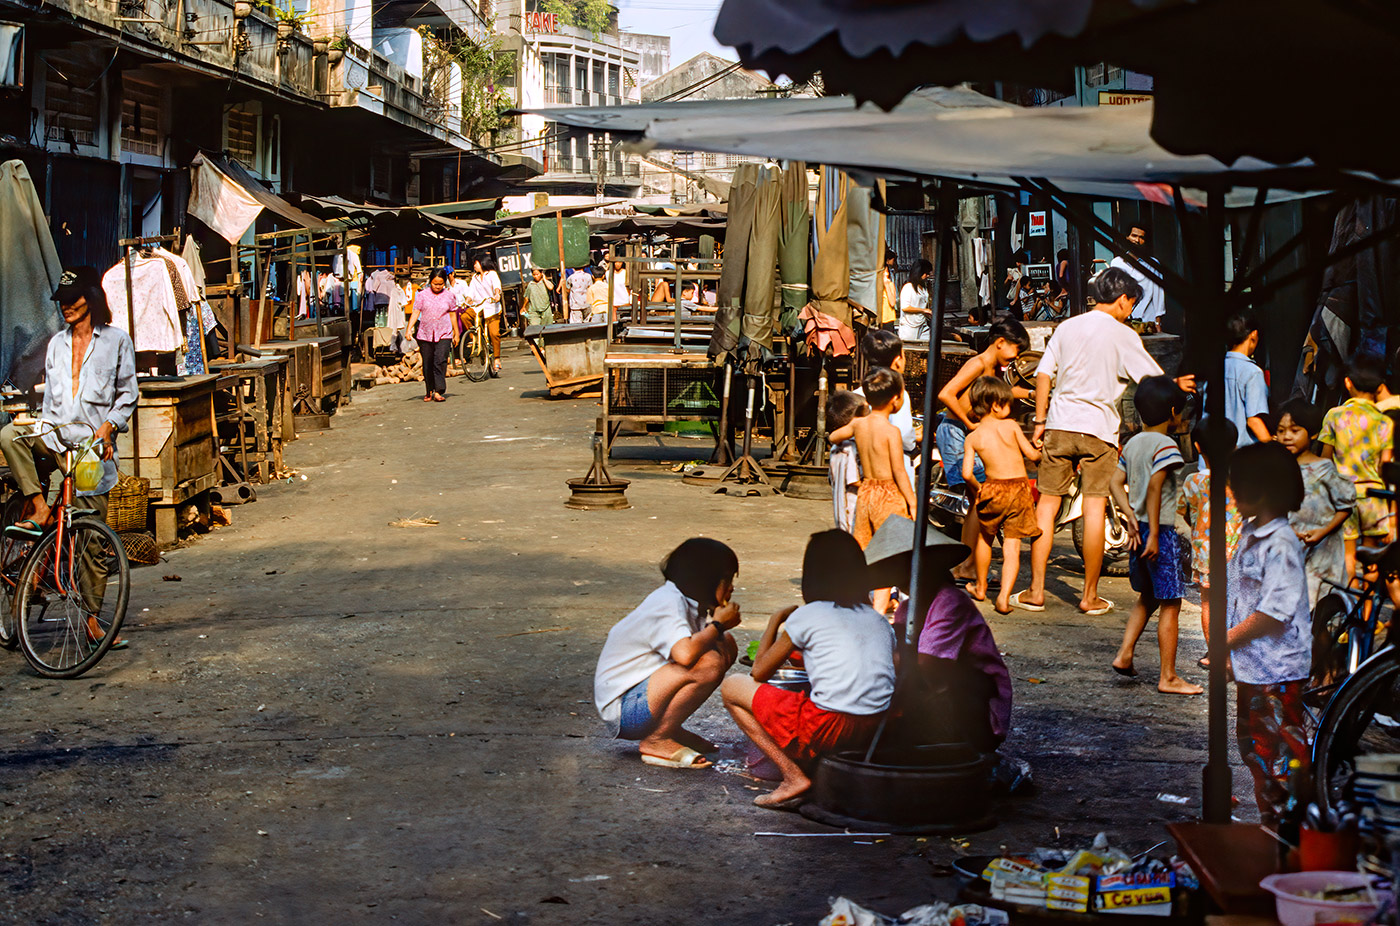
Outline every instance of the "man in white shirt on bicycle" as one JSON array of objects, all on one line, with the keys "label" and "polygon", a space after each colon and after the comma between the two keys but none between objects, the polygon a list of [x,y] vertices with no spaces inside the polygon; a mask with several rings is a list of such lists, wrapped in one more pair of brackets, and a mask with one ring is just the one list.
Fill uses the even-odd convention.
[{"label": "man in white shirt on bicycle", "polygon": [[[0,431],[0,449],[25,500],[22,520],[12,528],[38,536],[51,518],[47,496],[47,478],[56,466],[63,447],[53,430],[44,426],[82,422],[93,427],[97,440],[96,448],[103,461],[103,477],[95,489],[80,492],[74,508],[92,511],[105,520],[108,493],[117,481],[115,434],[125,429],[138,400],[133,344],[127,333],[111,325],[112,315],[101,286],[101,273],[92,267],[81,267],[64,273],[54,294],[66,326],[50,339],[45,359],[46,383],[40,421],[30,427],[8,423]],[[75,428],[65,435],[72,444],[87,438],[87,428]]]}]

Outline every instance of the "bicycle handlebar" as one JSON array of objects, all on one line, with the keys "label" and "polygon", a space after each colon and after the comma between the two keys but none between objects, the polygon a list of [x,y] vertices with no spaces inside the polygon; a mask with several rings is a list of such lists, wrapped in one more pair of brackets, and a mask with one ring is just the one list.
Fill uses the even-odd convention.
[{"label": "bicycle handlebar", "polygon": [[[43,428],[38,429],[30,436],[38,438],[50,433],[68,450],[74,452],[82,452],[92,445],[96,439],[96,428],[87,422],[83,421],[72,421],[65,423],[42,422]],[[84,441],[76,444],[68,440],[63,434],[63,430],[72,426],[79,426],[85,428],[91,433],[91,437]]]}]

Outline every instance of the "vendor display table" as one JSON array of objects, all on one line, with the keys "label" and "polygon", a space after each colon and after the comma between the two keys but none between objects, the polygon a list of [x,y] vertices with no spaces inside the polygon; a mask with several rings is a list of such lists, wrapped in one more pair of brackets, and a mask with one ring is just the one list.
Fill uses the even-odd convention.
[{"label": "vendor display table", "polygon": [[325,336],[263,342],[260,351],[263,356],[273,353],[289,355],[288,382],[295,414],[299,419],[298,430],[322,429],[329,426],[328,419],[349,391],[348,384],[349,369],[339,336]]},{"label": "vendor display table", "polygon": [[218,388],[224,395],[217,404],[216,420],[221,450],[238,462],[244,480],[267,484],[282,470],[282,445],[294,432],[294,425],[287,396],[287,357],[266,357],[244,363],[214,363],[211,371],[219,376]]},{"label": "vendor display table", "polygon": [[1273,896],[1258,886],[1263,878],[1278,871],[1278,843],[1272,834],[1259,825],[1236,823],[1227,824],[1175,823],[1166,827],[1176,841],[1181,855],[1191,866],[1207,893],[1224,913],[1272,918],[1276,909]]},{"label": "vendor display table", "polygon": [[543,370],[551,395],[572,394],[598,387],[604,376],[603,362],[607,343],[607,322],[553,325],[543,327],[533,326],[525,329],[524,338]]},{"label": "vendor display table", "polygon": [[720,419],[721,369],[714,366],[706,353],[675,353],[672,348],[614,344],[604,359],[602,411],[600,423],[605,453],[609,452],[624,419],[642,422],[700,421],[717,423]]},{"label": "vendor display table", "polygon": [[[176,507],[218,483],[213,394],[219,376],[205,375],[140,380],[136,427],[117,435],[118,453],[133,474],[150,480],[150,499],[154,517],[157,544],[171,544],[177,539]],[[133,432],[139,444],[139,454],[132,453]]]}]

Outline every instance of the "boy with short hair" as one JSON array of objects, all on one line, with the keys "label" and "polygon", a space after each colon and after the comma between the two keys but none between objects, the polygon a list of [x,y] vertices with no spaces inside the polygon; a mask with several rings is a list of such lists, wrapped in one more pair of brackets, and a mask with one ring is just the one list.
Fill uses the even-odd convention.
[{"label": "boy with short hair", "polygon": [[1385,489],[1379,468],[1392,458],[1392,423],[1375,405],[1376,392],[1382,383],[1384,370],[1382,360],[1375,355],[1362,353],[1353,357],[1348,364],[1344,384],[1350,397],[1347,401],[1327,413],[1317,438],[1322,446],[1322,458],[1333,460],[1339,473],[1352,479],[1357,489],[1357,504],[1344,528],[1346,581],[1350,581],[1356,570],[1356,549],[1359,541],[1384,542],[1390,535],[1388,504],[1385,499],[1370,497],[1370,490]]},{"label": "boy with short hair", "polygon": [[[988,330],[988,345],[984,350],[965,361],[961,368],[940,390],[938,398],[945,410],[935,436],[949,488],[956,491],[972,483],[961,475],[964,442],[975,426],[970,400],[971,385],[980,377],[1000,377],[1006,368],[1030,347],[1029,334],[1020,322],[1010,318],[1003,318],[993,323]],[[970,516],[964,519],[961,541],[971,549],[976,550],[978,530],[976,517]],[[974,576],[974,565],[971,559],[954,570],[954,578],[968,579]],[[985,479],[982,464],[974,458],[974,469],[977,483]],[[1013,389],[1013,398],[1027,399],[1032,396],[1028,389]],[[969,502],[975,504],[976,497],[969,494]]]},{"label": "boy with short hair", "polygon": [[915,496],[904,462],[904,454],[899,430],[891,423],[891,416],[900,410],[904,393],[903,379],[899,373],[887,368],[876,368],[866,375],[862,383],[865,401],[870,407],[869,413],[830,433],[828,438],[834,445],[853,437],[856,443],[862,478],[858,487],[852,532],[863,550],[868,545],[874,533],[890,514],[910,516],[915,509]]},{"label": "boy with short hair", "polygon": [[1237,431],[1237,446],[1272,440],[1272,435],[1264,416],[1269,413],[1268,388],[1265,375],[1253,358],[1260,340],[1258,326],[1253,316],[1241,312],[1226,322],[1227,339],[1231,346],[1225,357],[1223,385],[1226,418],[1233,423]]},{"label": "boy with short hair", "polygon": [[[1122,507],[1132,509],[1138,520],[1139,533],[1131,537],[1130,576],[1132,588],[1140,594],[1132,609],[1119,652],[1111,664],[1114,671],[1123,676],[1136,677],[1133,661],[1135,646],[1152,614],[1158,611],[1158,638],[1160,658],[1158,692],[1194,696],[1204,689],[1179,677],[1176,671],[1179,612],[1186,580],[1181,568],[1185,545],[1173,527],[1177,503],[1177,481],[1184,459],[1175,441],[1166,433],[1178,424],[1188,396],[1167,376],[1151,376],[1140,381],[1133,401],[1145,429],[1132,437],[1125,446],[1111,485],[1114,499]],[[1131,485],[1131,498],[1124,488]]]},{"label": "boy with short hair", "polygon": [[[902,376],[906,366],[906,359],[903,350],[903,342],[894,331],[876,329],[868,332],[862,340],[862,351],[867,371],[882,367],[890,369]],[[922,436],[921,430],[913,420],[913,405],[906,390],[901,395],[901,404],[899,410],[890,416],[890,422],[900,431],[903,450],[906,456],[914,453]],[[911,461],[906,460],[906,468],[912,484],[914,478],[914,469]],[[863,395],[863,389],[857,388],[854,392],[858,395]]]},{"label": "boy with short hair", "polygon": [[608,288],[606,278],[606,271],[600,266],[594,266],[591,271],[594,282],[586,289],[589,306],[590,321],[606,321],[609,310]]},{"label": "boy with short hair", "polygon": [[[1003,531],[1001,586],[994,607],[999,614],[1011,613],[1009,600],[1018,575],[1021,539],[1035,539],[1041,534],[1035,516],[1035,504],[1025,465],[1025,459],[1039,460],[1040,452],[1029,443],[1019,425],[1009,417],[1014,396],[1013,387],[995,376],[981,376],[969,388],[972,411],[978,422],[965,442],[961,473],[976,497],[975,518],[978,528],[973,555],[976,571],[975,587],[970,594],[975,600],[985,600],[991,556],[991,546],[1000,527]],[[975,470],[975,461],[979,456],[985,469],[985,481],[979,483]]]},{"label": "boy with short hair", "polygon": [[[829,464],[829,478],[832,488],[835,526],[848,533],[852,533],[858,489],[861,479],[861,473],[856,445],[852,438],[832,447]],[[834,393],[827,406],[827,422],[829,429],[838,430],[848,425],[853,419],[865,415],[869,410],[862,396],[848,390],[841,390]]]}]

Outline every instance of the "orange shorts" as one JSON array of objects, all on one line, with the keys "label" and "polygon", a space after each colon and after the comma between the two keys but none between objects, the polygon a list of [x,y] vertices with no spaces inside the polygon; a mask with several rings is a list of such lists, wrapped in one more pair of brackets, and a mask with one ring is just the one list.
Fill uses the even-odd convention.
[{"label": "orange shorts", "polygon": [[856,505],[851,531],[863,550],[869,544],[874,534],[892,513],[911,517],[907,504],[896,483],[892,480],[862,479],[858,487]]},{"label": "orange shorts", "polygon": [[1042,533],[1036,521],[1035,506],[1029,479],[1023,477],[1016,479],[995,479],[984,482],[978,493],[976,505],[977,516],[984,533],[994,535],[1000,527],[1006,539],[1035,539]]}]

